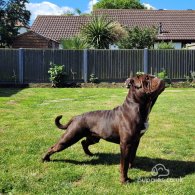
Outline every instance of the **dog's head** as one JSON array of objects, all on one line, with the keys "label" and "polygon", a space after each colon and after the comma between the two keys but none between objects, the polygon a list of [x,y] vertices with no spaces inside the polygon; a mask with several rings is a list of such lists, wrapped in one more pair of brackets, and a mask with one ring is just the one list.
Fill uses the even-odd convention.
[{"label": "dog's head", "polygon": [[151,99],[158,97],[160,94],[165,88],[165,82],[162,80],[152,75],[144,74],[143,75],[139,75],[132,78],[128,78],[125,83],[128,89],[129,87],[131,91],[132,91],[134,95],[140,98],[147,98],[147,97]]}]

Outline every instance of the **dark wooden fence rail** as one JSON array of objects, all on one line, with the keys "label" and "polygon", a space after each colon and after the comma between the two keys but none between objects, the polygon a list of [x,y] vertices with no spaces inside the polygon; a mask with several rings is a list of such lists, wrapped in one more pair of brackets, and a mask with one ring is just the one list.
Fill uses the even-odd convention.
[{"label": "dark wooden fence rail", "polygon": [[50,66],[50,62],[57,64],[63,64],[69,76],[67,80],[74,81],[87,81],[93,72],[98,77],[100,81],[123,81],[132,74],[144,71],[153,74],[160,72],[165,69],[170,79],[175,80],[180,80],[185,79],[185,75],[190,75],[190,71],[195,71],[195,50],[118,50],[69,50],[35,49],[21,49],[17,50],[11,49],[0,49],[0,83],[36,83],[49,82],[48,70]]}]

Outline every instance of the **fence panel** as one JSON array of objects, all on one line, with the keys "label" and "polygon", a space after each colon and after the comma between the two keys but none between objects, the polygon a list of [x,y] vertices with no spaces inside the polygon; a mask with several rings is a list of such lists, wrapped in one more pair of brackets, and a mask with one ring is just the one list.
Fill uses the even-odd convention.
[{"label": "fence panel", "polygon": [[[49,78],[48,71],[50,62],[57,64],[63,64],[68,75],[69,75],[68,80],[73,81],[79,81],[83,80],[84,66],[83,62],[86,61],[87,73],[88,78],[93,73],[98,77],[100,81],[124,81],[132,73],[134,76],[137,71],[144,71],[144,50],[87,50],[87,60],[85,59],[83,50],[69,50],[35,49],[24,49],[23,51],[24,65],[22,75],[24,75],[24,83],[28,83],[33,82],[38,83],[45,82],[49,82]],[[190,75],[190,71],[195,71],[195,50],[148,50],[148,72],[155,75],[165,69],[170,79],[177,80],[185,79],[185,76]],[[20,76],[19,68],[19,50],[13,49],[0,49],[0,83],[18,83]]]},{"label": "fence panel", "polygon": [[0,83],[17,83],[19,79],[19,51],[15,49],[0,49]]},{"label": "fence panel", "polygon": [[143,71],[143,50],[89,50],[88,53],[88,79],[90,75],[90,74],[94,74],[102,81],[121,81],[125,79],[130,76],[131,73],[134,74],[138,71]]},{"label": "fence panel", "polygon": [[186,75],[190,75],[190,71],[195,71],[195,50],[149,50],[149,54],[148,58],[149,62],[149,72],[152,74],[156,74],[164,69],[168,73],[168,77],[171,79],[176,80],[184,79]]},{"label": "fence panel", "polygon": [[37,83],[44,82],[49,82],[49,76],[48,71],[50,66],[50,62],[57,64],[65,65],[65,70],[69,76],[67,80],[81,80],[82,78],[82,63],[83,59],[81,50],[43,50],[39,49],[35,50],[27,49],[25,51],[25,62],[24,73],[25,77],[24,80],[25,83],[34,82],[39,82]]}]

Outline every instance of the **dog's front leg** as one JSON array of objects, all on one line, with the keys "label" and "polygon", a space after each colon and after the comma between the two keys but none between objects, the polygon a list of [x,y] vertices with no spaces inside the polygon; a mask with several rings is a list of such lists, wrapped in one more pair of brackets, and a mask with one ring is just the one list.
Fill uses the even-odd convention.
[{"label": "dog's front leg", "polygon": [[140,139],[139,139],[133,143],[132,144],[130,151],[129,167],[130,168],[132,168],[134,165],[134,161],[136,156],[136,152],[139,145]]},{"label": "dog's front leg", "polygon": [[120,143],[121,156],[120,160],[120,164],[121,178],[121,182],[123,183],[127,183],[131,181],[130,178],[129,179],[127,175],[128,173],[129,162],[130,158],[131,144],[127,143]]}]

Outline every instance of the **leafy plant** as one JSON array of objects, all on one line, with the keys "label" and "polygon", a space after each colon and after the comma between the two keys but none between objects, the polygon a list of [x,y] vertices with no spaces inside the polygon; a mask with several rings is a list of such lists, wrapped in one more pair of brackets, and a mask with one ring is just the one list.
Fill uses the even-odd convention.
[{"label": "leafy plant", "polygon": [[15,86],[17,82],[17,78],[15,70],[13,68],[13,72],[12,79],[14,80]]},{"label": "leafy plant", "polygon": [[192,82],[192,84],[191,82],[189,86],[195,88],[195,82]]},{"label": "leafy plant", "polygon": [[195,84],[195,71],[190,71],[191,76],[193,84],[194,82]]},{"label": "leafy plant", "polygon": [[127,29],[128,33],[128,35],[120,40],[118,44],[120,49],[140,49],[149,48],[153,47],[154,44],[156,39],[157,34],[157,30],[155,27],[149,28],[144,28],[144,29],[137,26],[132,29]]},{"label": "leafy plant", "polygon": [[140,76],[144,74],[144,72],[136,72],[136,76]]},{"label": "leafy plant", "polygon": [[85,49],[89,47],[84,39],[83,39],[78,36],[68,39],[62,39],[60,43],[61,43],[63,49]]},{"label": "leafy plant", "polygon": [[99,81],[98,77],[95,76],[95,74],[91,74],[89,80],[91,83],[98,83]]},{"label": "leafy plant", "polygon": [[64,65],[55,64],[51,62],[50,63],[50,67],[48,72],[50,75],[49,81],[50,80],[52,84],[52,87],[59,87],[63,86],[64,83],[67,75],[67,72],[66,74],[64,67],[65,69]]},{"label": "leafy plant", "polygon": [[186,75],[183,76],[186,78],[186,82],[187,82],[189,86],[194,88],[195,86],[195,71],[190,71],[190,76]]},{"label": "leafy plant", "polygon": [[168,78],[168,77],[165,69],[164,68],[161,72],[157,73],[157,77],[163,80],[169,79]]},{"label": "leafy plant", "polygon": [[175,47],[172,41],[170,42],[165,42],[163,41],[157,44],[157,49],[175,49]]},{"label": "leafy plant", "polygon": [[88,45],[89,45],[93,48],[98,49],[109,49],[109,45],[118,42],[119,40],[126,32],[122,27],[122,26],[112,20],[111,20],[104,16],[99,16],[101,17],[95,16],[88,24],[84,25],[83,26],[81,32],[82,35],[85,39]]},{"label": "leafy plant", "polygon": [[195,83],[195,71],[190,71],[190,76],[188,75],[184,75],[184,76],[186,80],[186,82],[191,83],[189,82]]},{"label": "leafy plant", "polygon": [[191,80],[190,76],[186,75],[184,75],[185,78],[187,83],[190,83],[190,78]]},{"label": "leafy plant", "polygon": [[170,87],[171,85],[171,79],[169,78],[168,77],[167,73],[165,69],[164,68],[161,72],[157,73],[157,77],[165,81],[165,85],[166,87]]}]

